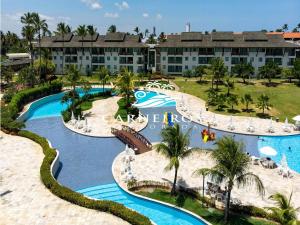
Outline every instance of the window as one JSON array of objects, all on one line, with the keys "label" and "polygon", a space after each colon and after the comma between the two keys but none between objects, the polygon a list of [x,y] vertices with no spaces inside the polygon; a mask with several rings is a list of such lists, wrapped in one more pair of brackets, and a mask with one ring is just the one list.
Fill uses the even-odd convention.
[{"label": "window", "polygon": [[110,61],[110,56],[107,56],[107,61]]},{"label": "window", "polygon": [[163,69],[165,70],[166,69],[166,65],[163,65]]},{"label": "window", "polygon": [[82,56],[79,56],[79,60],[82,60]]},{"label": "window", "polygon": [[239,58],[235,57],[232,57],[231,62],[231,64],[239,64]]},{"label": "window", "polygon": [[255,62],[254,61],[254,57],[251,57],[250,60],[251,63]]},{"label": "window", "polygon": [[228,62],[229,61],[229,57],[225,57],[225,61]]},{"label": "window", "polygon": [[181,64],[182,62],[182,57],[168,57],[168,63],[171,64]]},{"label": "window", "polygon": [[274,62],[278,65],[282,65],[282,58],[274,58]]},{"label": "window", "polygon": [[117,70],[117,65],[114,65],[114,70]]},{"label": "window", "polygon": [[188,65],[185,65],[185,70],[188,70]]},{"label": "window", "polygon": [[89,56],[86,56],[86,60],[89,60]]},{"label": "window", "polygon": [[54,56],[53,59],[56,60],[56,56]]},{"label": "window", "polygon": [[110,70],[111,68],[111,66],[109,65],[107,65],[107,69]]},{"label": "window", "polygon": [[210,63],[213,58],[214,57],[199,57],[198,63],[201,64],[210,64]]},{"label": "window", "polygon": [[63,58],[64,57],[60,56],[60,60],[63,60]]},{"label": "window", "polygon": [[60,64],[60,68],[64,67],[62,66],[64,65]]},{"label": "window", "polygon": [[115,61],[117,61],[117,57],[115,55],[114,60]]},{"label": "window", "polygon": [[273,62],[273,58],[266,58],[265,62],[266,64],[270,62]]},{"label": "window", "polygon": [[168,72],[173,73],[182,73],[182,66],[179,66],[171,65],[169,66],[168,67]]},{"label": "window", "polygon": [[263,58],[261,57],[259,57],[259,62],[262,62],[263,60]]},{"label": "window", "polygon": [[196,57],[193,57],[192,60],[195,61],[196,61]]},{"label": "window", "polygon": [[162,60],[165,61],[166,59],[165,55],[164,57],[163,55]]},{"label": "window", "polygon": [[188,61],[188,57],[185,57],[185,61]]}]

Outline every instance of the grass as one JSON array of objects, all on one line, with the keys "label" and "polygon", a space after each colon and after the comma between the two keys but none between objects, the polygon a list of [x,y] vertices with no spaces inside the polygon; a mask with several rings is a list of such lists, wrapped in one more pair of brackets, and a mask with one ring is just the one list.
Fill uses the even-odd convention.
[{"label": "grass", "polygon": [[107,97],[108,96],[102,97],[102,96],[100,97],[96,97],[89,99],[85,101],[80,104],[81,110],[81,111],[85,111],[91,109],[94,101],[99,100],[106,99]]},{"label": "grass", "polygon": [[[223,218],[223,212],[219,210],[211,208],[203,208],[198,200],[192,199],[191,197],[185,196],[183,202],[181,199],[181,207],[194,213],[198,215],[214,225],[224,225]],[[228,224],[233,225],[275,225],[276,223],[262,219],[247,216],[239,215],[231,215]],[[169,192],[163,190],[157,189],[152,192],[138,192],[138,194],[154,199],[174,205],[178,205],[178,197],[171,197]]]},{"label": "grass", "polygon": [[[292,83],[284,83],[283,80],[274,80],[275,86],[269,87],[264,85],[265,80],[251,80],[251,84],[248,85],[241,83],[241,79],[235,79],[235,88],[230,92],[239,96],[239,105],[235,106],[235,112],[230,112],[230,105],[222,111],[217,111],[215,107],[210,106],[210,110],[218,113],[227,114],[241,115],[246,116],[260,116],[262,111],[260,109],[256,108],[256,104],[258,96],[264,93],[270,97],[270,102],[273,107],[269,111],[265,111],[271,116],[278,117],[283,122],[287,116],[291,120],[294,116],[300,113],[300,106],[299,102],[300,96],[300,87],[299,87]],[[180,91],[196,96],[206,101],[208,97],[207,93],[211,85],[210,81],[205,81],[200,83],[195,79],[176,78],[174,82],[180,87]],[[250,106],[252,110],[249,112],[245,112],[244,107],[240,102],[240,97],[245,94],[251,94],[251,95],[255,103]],[[227,91],[226,87],[220,84],[219,88],[221,93],[226,93]]]}]

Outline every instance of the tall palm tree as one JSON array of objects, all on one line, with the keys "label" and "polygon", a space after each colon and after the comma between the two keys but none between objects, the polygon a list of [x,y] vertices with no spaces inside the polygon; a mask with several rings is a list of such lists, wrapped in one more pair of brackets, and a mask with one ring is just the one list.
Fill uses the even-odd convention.
[{"label": "tall palm tree", "polygon": [[188,149],[190,141],[190,136],[189,138],[190,132],[191,130],[185,133],[182,132],[180,127],[179,124],[175,124],[174,126],[170,126],[165,128],[161,131],[162,143],[156,145],[156,151],[164,156],[169,159],[169,164],[164,169],[168,171],[174,169],[175,170],[174,179],[172,187],[171,194],[172,195],[176,194],[176,187],[178,170],[180,165],[180,161],[190,155],[193,151],[192,151]]},{"label": "tall palm tree", "polygon": [[113,33],[117,32],[117,30],[116,25],[111,25],[108,29],[108,33]]},{"label": "tall palm tree", "polygon": [[87,28],[87,33],[90,35],[91,41],[90,58],[91,56],[90,65],[90,69],[92,69],[92,54],[93,42],[93,38],[97,33],[97,28],[92,25],[88,25]]},{"label": "tall palm tree", "polygon": [[212,89],[213,87],[214,82],[216,79],[216,89],[218,89],[218,85],[222,77],[223,78],[227,72],[227,67],[226,67],[222,58],[214,58],[213,60],[212,58],[210,69],[211,67],[212,75]]},{"label": "tall palm tree", "polygon": [[26,25],[32,25],[33,21],[33,13],[29,12],[25,13],[22,17],[21,15],[21,23],[25,24]]},{"label": "tall palm tree", "polygon": [[138,26],[136,27],[135,27],[133,31],[138,35],[140,34],[140,30]]},{"label": "tall palm tree", "polygon": [[37,34],[38,39],[39,51],[39,65],[40,63],[39,70],[39,74],[40,80],[45,80],[45,78],[43,74],[42,76],[41,65],[42,61],[41,44],[41,39],[45,34],[49,32],[48,25],[44,19],[41,19],[38,13],[33,13],[32,16],[32,22],[34,27]]},{"label": "tall palm tree", "polygon": [[96,73],[99,79],[102,83],[102,89],[104,93],[104,86],[109,79],[110,78],[109,76],[109,72],[106,67],[103,67],[99,68],[96,72]]},{"label": "tall palm tree", "polygon": [[283,32],[286,32],[288,29],[288,24],[284,24],[282,27]]},{"label": "tall palm tree", "polygon": [[87,29],[85,25],[78,25],[80,26],[76,29],[75,33],[80,37],[81,37],[82,49],[82,55],[81,60],[80,69],[82,69],[83,53],[84,53],[83,42],[84,39],[87,34]]},{"label": "tall palm tree", "polygon": [[61,22],[57,24],[57,28],[55,34],[63,36],[62,37],[62,41],[63,39],[62,46],[63,51],[62,54],[63,54],[62,61],[62,74],[64,74],[64,69],[65,53],[65,46],[64,48],[65,37],[67,34],[71,32],[71,30],[70,26],[65,24],[64,22]]},{"label": "tall palm tree", "polygon": [[276,193],[276,194],[270,196],[269,199],[274,200],[277,207],[266,207],[267,210],[271,211],[273,218],[277,218],[275,219],[282,225],[297,225],[297,219],[296,212],[300,210],[300,207],[296,208],[294,208],[291,202],[292,196],[292,192],[289,197],[286,196],[280,193]]},{"label": "tall palm tree", "polygon": [[212,151],[211,155],[214,160],[216,164],[213,168],[205,168],[209,171],[208,173],[215,182],[220,183],[225,183],[226,187],[226,195],[225,214],[224,218],[226,223],[228,221],[231,193],[235,184],[238,187],[255,184],[258,192],[262,195],[264,195],[264,187],[262,182],[258,176],[248,171],[251,164],[250,158],[244,151],[244,147],[243,143],[235,141],[232,137],[226,136],[216,141],[217,148],[213,151]]},{"label": "tall palm tree", "polygon": [[28,44],[28,48],[30,53],[31,59],[31,66],[33,66],[33,47],[32,43],[34,38],[35,32],[35,30],[33,26],[29,25],[25,25],[22,29],[22,32],[21,33],[23,37],[24,37]]},{"label": "tall palm tree", "polygon": [[[121,93],[125,95],[126,101],[127,106],[128,106],[129,106],[130,98],[133,92],[135,84],[135,77],[134,73],[133,73],[126,68],[123,68],[117,78],[116,84],[117,88],[120,92]],[[127,109],[128,107],[126,107],[126,108]]]},{"label": "tall palm tree", "polygon": [[[210,169],[204,168],[200,168],[202,169],[198,169],[193,172],[194,175],[198,176],[202,176],[203,180],[202,178],[202,196],[204,199],[205,194],[204,196],[205,190],[205,178],[208,174],[209,176]],[[203,202],[205,201],[202,201],[202,205],[203,207]]]},{"label": "tall palm tree", "polygon": [[145,29],[144,35],[146,39],[147,38],[149,33],[150,33],[149,30],[150,29]]},{"label": "tall palm tree", "polygon": [[269,96],[265,94],[261,94],[258,98],[257,107],[260,109],[262,109],[262,113],[265,114],[265,111],[266,109],[269,110],[269,107],[273,106],[270,104],[270,100]]}]

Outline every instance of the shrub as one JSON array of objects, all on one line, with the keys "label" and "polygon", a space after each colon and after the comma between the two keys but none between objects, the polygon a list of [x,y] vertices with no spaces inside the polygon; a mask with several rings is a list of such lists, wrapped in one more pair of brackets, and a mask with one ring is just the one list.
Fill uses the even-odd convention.
[{"label": "shrub", "polygon": [[60,92],[62,88],[62,84],[59,82],[53,82],[52,84],[48,84],[46,85],[33,88],[24,90],[19,92],[12,97],[11,100],[7,106],[1,108],[1,129],[3,129],[9,132],[15,132],[19,129],[23,127],[24,125],[20,122],[15,121],[15,120],[18,116],[19,112],[23,109],[24,105],[39,98],[52,94],[54,94]]},{"label": "shrub", "polygon": [[117,103],[119,107],[118,110],[115,115],[115,118],[121,117],[123,121],[127,121],[128,117],[128,115],[133,115],[134,118],[137,118],[139,116],[139,112],[138,108],[137,108],[131,105],[135,102],[135,97],[131,97],[129,100],[129,105],[127,105],[126,100],[125,98],[121,98]]},{"label": "shrub", "polygon": [[56,151],[48,145],[48,141],[44,138],[38,135],[31,132],[21,130],[23,131],[19,131],[18,135],[32,140],[39,144],[42,148],[45,156],[42,163],[40,170],[41,179],[45,186],[54,194],[62,199],[74,204],[87,208],[101,211],[109,213],[121,218],[133,225],[151,225],[150,220],[146,217],[118,203],[110,201],[89,199],[81,194],[73,191],[70,189],[59,184],[54,178],[51,173],[51,165],[54,160],[56,156]]}]

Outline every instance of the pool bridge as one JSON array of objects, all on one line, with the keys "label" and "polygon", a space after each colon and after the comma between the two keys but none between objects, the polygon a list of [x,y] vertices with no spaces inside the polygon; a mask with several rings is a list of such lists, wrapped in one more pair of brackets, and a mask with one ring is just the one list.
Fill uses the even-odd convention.
[{"label": "pool bridge", "polygon": [[152,150],[152,145],[150,141],[141,134],[128,126],[122,125],[122,129],[120,130],[113,128],[111,130],[112,134],[113,134],[124,143],[126,144],[135,151],[135,154],[141,154],[149,151]]}]

